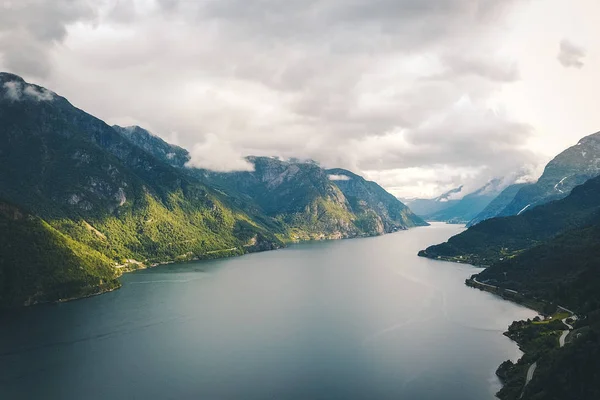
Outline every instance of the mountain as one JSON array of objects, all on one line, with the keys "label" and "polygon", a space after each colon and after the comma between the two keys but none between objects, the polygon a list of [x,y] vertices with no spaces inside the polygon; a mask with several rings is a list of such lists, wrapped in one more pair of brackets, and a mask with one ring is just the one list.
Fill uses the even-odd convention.
[{"label": "mountain", "polygon": [[463,187],[462,185],[449,191],[433,199],[414,199],[407,201],[406,205],[417,215],[425,217],[447,208],[455,204],[457,200],[451,200],[452,196],[461,192]]},{"label": "mountain", "polygon": [[170,144],[146,130],[138,126],[121,127],[117,125],[112,125],[114,129],[134,144],[164,162],[174,167],[182,168],[190,159],[189,152],[181,147]]},{"label": "mountain", "polygon": [[536,183],[522,188],[518,192],[515,197],[497,216],[505,216],[516,215],[523,211],[567,196],[573,188],[600,174],[600,132],[582,138],[577,144],[565,150],[548,163],[542,175]]},{"label": "mountain", "polygon": [[467,223],[472,219],[494,200],[499,193],[502,182],[500,179],[494,179],[479,189],[472,193],[465,195],[462,199],[453,201],[451,206],[427,216],[426,219],[433,221],[442,221],[450,223]]},{"label": "mountain", "polygon": [[113,127],[75,107],[64,98],[12,74],[0,73],[0,225],[0,307],[25,305],[91,295],[119,287],[117,277],[124,271],[169,262],[222,257],[278,248],[293,240],[339,238],[374,235],[426,224],[395,198],[377,185],[347,171],[336,171],[346,176],[345,182],[338,185],[331,174],[313,162],[285,161],[261,157],[250,158],[256,167],[254,172],[218,173],[185,167],[190,158],[187,150],[167,143],[140,127]]},{"label": "mountain", "polygon": [[231,195],[239,198],[246,203],[254,203],[262,212],[289,227],[293,240],[354,237],[358,236],[375,235],[427,224],[398,200],[375,183],[367,181],[351,172],[339,169],[327,171],[315,163],[296,160],[284,160],[268,157],[247,157],[248,161],[254,165],[254,171],[219,173],[208,171],[201,171],[205,181]]},{"label": "mountain", "polygon": [[73,297],[81,297],[117,288],[121,285],[117,279],[118,271],[113,267],[109,258],[85,245],[80,243],[61,233],[46,222],[4,201],[0,201],[0,241],[2,248],[0,260],[0,305],[29,304]]},{"label": "mountain", "polygon": [[500,260],[514,256],[563,232],[588,225],[594,221],[600,211],[600,176],[590,180],[572,190],[571,194],[563,199],[539,206],[515,216],[493,218],[482,222],[451,238],[445,243],[429,247],[418,254],[426,257],[466,262],[477,265],[490,265]]},{"label": "mountain", "polygon": [[[532,399],[548,400],[572,398],[593,400],[600,395],[598,376],[600,362],[600,177],[596,177],[573,189],[567,197],[533,208],[515,216],[494,218],[480,222],[441,245],[432,246],[419,254],[432,258],[484,265],[488,267],[466,281],[469,285],[487,290],[536,308],[553,317],[542,321],[538,319],[514,322],[505,334],[517,342],[525,355],[517,362],[505,361],[496,372],[504,384],[497,397],[503,400]],[[537,367],[530,382],[526,383],[525,378],[534,363]],[[565,313],[558,306],[573,310],[580,317],[568,319],[570,313]],[[565,320],[570,326],[565,325],[561,320]],[[563,314],[555,314],[557,309]]]},{"label": "mountain", "polygon": [[504,186],[504,181],[501,179],[493,179],[487,183],[482,187],[471,193],[466,194],[462,198],[458,198],[463,191],[463,186],[451,190],[434,199],[419,199],[409,202],[408,206],[420,216],[429,221],[437,221],[460,224],[469,222],[487,207],[501,192]]},{"label": "mountain", "polygon": [[[535,307],[551,314],[561,306],[573,310],[580,318],[567,319],[569,312],[546,321],[533,320],[514,322],[506,334],[518,342],[525,355],[516,363],[506,360],[496,372],[505,385],[497,395],[501,400],[532,399],[596,399],[600,394],[598,371],[600,367],[600,219],[600,179],[594,154],[597,154],[599,134],[582,139],[578,145],[566,150],[549,163],[539,182],[518,188],[509,187],[479,216],[472,222],[467,230],[442,244],[430,247],[418,254],[422,256],[487,266],[486,269],[467,280],[468,284]],[[533,378],[527,383],[525,378],[533,370]],[[516,214],[512,216],[494,217],[495,214]],[[561,320],[571,324],[568,328]]]},{"label": "mountain", "polygon": [[[259,219],[266,214],[281,225],[282,229],[292,230],[290,238],[294,240],[305,239],[346,237],[380,234],[427,224],[422,219],[413,214],[409,208],[374,182],[370,182],[352,172],[341,169],[323,170],[315,161],[294,159],[284,161],[271,157],[247,157],[254,166],[254,171],[225,173],[220,173],[194,168],[182,168],[185,172],[228,195],[233,202],[250,214]],[[167,162],[177,158],[166,156],[175,153],[181,161],[176,166],[184,167],[190,157],[186,150],[176,154],[177,147],[166,144],[162,139],[139,127],[115,127],[121,132],[125,131],[129,140]],[[314,212],[320,217],[314,219]]]},{"label": "mountain", "polygon": [[531,184],[525,183],[519,183],[517,184],[513,184],[507,187],[495,198],[478,214],[470,221],[468,222],[467,227],[473,226],[482,221],[495,217],[505,209],[513,200],[518,192],[518,191]]},{"label": "mountain", "polygon": [[[92,275],[106,277],[105,266],[97,260],[109,260],[112,268],[120,263],[120,270],[167,261],[217,257],[280,247],[284,244],[277,236],[286,234],[248,215],[225,196],[143,150],[117,131],[100,120],[74,107],[65,99],[38,86],[29,84],[13,74],[0,73],[0,127],[0,198],[38,219],[30,224],[9,223],[10,233],[2,237],[0,259],[13,259],[10,263],[2,262],[0,287],[16,287],[19,294],[0,306],[26,304],[76,296],[91,285],[79,277],[66,286],[71,290],[58,291],[44,284],[23,286],[16,268],[25,268],[19,260],[9,253],[11,245],[26,249],[27,236],[17,233],[29,226],[41,232],[37,237],[43,240],[58,242],[75,254],[101,254],[83,268]],[[44,270],[49,274],[59,282],[63,277],[59,263],[52,263]],[[29,263],[27,257],[23,253],[22,263]],[[96,290],[103,290],[98,282]]]},{"label": "mountain", "polygon": [[346,198],[353,213],[359,217],[357,224],[363,226],[363,229],[368,231],[373,230],[369,226],[375,227],[377,232],[390,232],[411,227],[428,225],[425,221],[418,217],[405,205],[375,182],[369,181],[347,170],[339,169],[326,169],[328,177],[342,192]]},{"label": "mountain", "polygon": [[[499,369],[498,375],[502,378],[504,386],[497,396],[502,400],[533,399],[597,399],[600,395],[600,386],[597,375],[600,370],[600,245],[600,216],[596,213],[584,226],[566,231],[512,257],[495,263],[469,280],[497,287],[496,292],[541,304],[551,315],[558,305],[573,310],[580,318],[567,321],[572,327],[561,347],[558,337],[564,337],[567,328],[561,320],[569,315],[565,314],[550,321],[526,321],[514,322],[509,328],[508,336],[517,341],[525,354],[516,364],[507,360]],[[533,362],[537,365],[532,380],[526,386],[524,378]]]},{"label": "mountain", "polygon": [[[380,234],[427,224],[413,213],[405,205],[374,182],[369,182],[349,171],[340,169],[326,171],[313,161],[291,159],[284,161],[271,157],[247,157],[255,168],[250,172],[218,173],[202,169],[184,167],[190,157],[186,150],[176,153],[177,147],[168,144],[158,137],[139,127],[114,127],[121,132],[126,132],[128,139],[166,162],[181,159],[175,164],[186,173],[219,190],[238,206],[254,217],[260,219],[267,215],[284,230],[289,230],[291,240],[348,237]],[[166,157],[170,154],[177,154],[177,157]],[[318,219],[308,215],[316,213]],[[337,172],[343,175],[336,179]]]},{"label": "mountain", "polygon": [[600,308],[600,215],[595,215],[591,223],[579,228],[569,230],[547,240],[511,258],[495,263],[481,272],[477,276],[478,280],[492,285],[515,290],[528,297],[544,299],[584,313]]}]

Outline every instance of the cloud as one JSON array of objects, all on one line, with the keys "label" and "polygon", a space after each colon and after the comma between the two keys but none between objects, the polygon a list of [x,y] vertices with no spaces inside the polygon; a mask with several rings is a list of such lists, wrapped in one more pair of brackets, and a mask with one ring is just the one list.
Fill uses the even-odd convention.
[{"label": "cloud", "polygon": [[213,134],[208,134],[205,141],[194,145],[190,153],[191,159],[186,165],[188,167],[193,167],[206,169],[219,172],[244,171],[254,171],[254,165],[243,158],[241,154],[237,153],[228,141],[222,141],[219,137]]},{"label": "cloud", "polygon": [[176,132],[178,144],[191,150],[192,165],[219,170],[244,170],[252,167],[242,158],[248,154],[316,159],[327,167],[343,167],[380,176],[409,174],[413,171],[426,171],[417,183],[388,178],[389,187],[407,186],[417,190],[440,190],[472,180],[482,181],[534,161],[535,156],[525,148],[533,130],[493,103],[494,96],[521,78],[518,59],[502,49],[506,19],[524,0],[269,0],[211,0],[200,2],[169,0],[58,0],[54,1],[26,0],[14,3],[8,14],[0,13],[0,65],[17,73],[33,76],[77,105],[110,123],[135,122],[167,140]]},{"label": "cloud", "polygon": [[498,174],[510,172],[525,163],[535,159],[535,155],[522,146],[531,135],[531,127],[525,124],[510,121],[502,111],[487,109],[482,107],[465,96],[443,111],[429,117],[426,121],[407,128],[398,128],[383,135],[373,134],[350,140],[340,147],[340,154],[352,155],[351,165],[355,168],[362,170],[410,168],[423,168],[435,165],[451,165],[455,167],[476,169],[483,167],[494,170]]},{"label": "cloud", "polygon": [[30,85],[24,85],[23,93],[31,98],[36,101],[50,101],[54,100],[54,94],[51,92],[43,88],[39,88],[39,89],[34,86]]},{"label": "cloud", "polygon": [[64,39],[67,33],[67,26],[81,20],[91,20],[95,16],[93,2],[86,0],[5,0],[0,5],[0,57],[7,68],[17,73],[37,77],[47,76],[51,72],[50,50]]},{"label": "cloud", "polygon": [[520,76],[517,64],[515,62],[507,63],[500,59],[488,58],[484,59],[478,58],[466,58],[460,55],[451,54],[444,57],[445,70],[440,75],[431,77],[429,79],[450,79],[462,76],[476,76],[498,82],[513,82],[519,80]]},{"label": "cloud", "polygon": [[4,97],[9,100],[14,101],[20,101],[22,96],[21,83],[19,82],[14,81],[10,81],[3,84],[5,91]]},{"label": "cloud", "polygon": [[557,57],[558,61],[566,68],[572,67],[580,69],[584,66],[582,59],[586,56],[586,52],[583,48],[576,45],[564,38],[560,43],[559,53]]},{"label": "cloud", "polygon": [[180,0],[158,0],[158,3],[162,10],[166,12],[170,12],[174,11],[178,8]]},{"label": "cloud", "polygon": [[331,175],[328,175],[329,180],[336,181],[347,181],[352,179],[350,177],[346,175],[330,174]]},{"label": "cloud", "polygon": [[28,99],[35,101],[50,101],[54,100],[54,94],[44,88],[40,88],[18,81],[9,81],[2,84],[5,90],[4,97],[9,100],[14,101],[20,101]]}]

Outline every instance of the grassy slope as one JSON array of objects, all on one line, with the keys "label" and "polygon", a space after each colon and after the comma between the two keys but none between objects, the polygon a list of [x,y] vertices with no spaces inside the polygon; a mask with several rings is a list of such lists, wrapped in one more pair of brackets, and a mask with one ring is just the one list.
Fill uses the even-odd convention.
[{"label": "grassy slope", "polygon": [[53,301],[73,297],[80,297],[113,289],[118,287],[117,272],[111,265],[111,261],[100,253],[64,235],[39,218],[30,215],[7,203],[0,202],[0,242],[2,246],[0,261],[0,304],[7,306]]}]

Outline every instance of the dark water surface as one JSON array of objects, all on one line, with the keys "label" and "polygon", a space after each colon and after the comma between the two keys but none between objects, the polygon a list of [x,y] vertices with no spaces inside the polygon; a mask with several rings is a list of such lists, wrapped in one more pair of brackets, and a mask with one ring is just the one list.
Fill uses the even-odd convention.
[{"label": "dark water surface", "polygon": [[502,360],[519,358],[517,346],[501,334],[513,320],[535,316],[534,312],[465,286],[463,281],[477,270],[470,266],[433,261],[415,256],[419,249],[443,241],[463,228],[439,224],[375,238],[301,244],[282,250],[222,260],[166,266],[125,275],[121,290],[100,296],[64,304],[35,307],[0,316],[0,399],[440,399],[481,400],[492,399],[500,386],[493,373]]}]

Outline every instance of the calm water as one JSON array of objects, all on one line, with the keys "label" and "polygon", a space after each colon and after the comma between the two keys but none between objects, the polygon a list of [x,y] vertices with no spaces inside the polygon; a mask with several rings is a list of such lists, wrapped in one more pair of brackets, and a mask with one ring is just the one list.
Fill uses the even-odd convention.
[{"label": "calm water", "polygon": [[230,259],[162,267],[123,276],[123,289],[101,296],[63,304],[35,307],[0,317],[0,399],[392,399],[492,399],[500,386],[493,373],[502,360],[519,358],[517,346],[501,334],[513,320],[535,316],[534,312],[465,286],[464,279],[476,271],[473,267],[417,258],[417,250],[442,241],[461,230],[459,226],[437,225],[374,238],[303,244],[281,250]]}]

